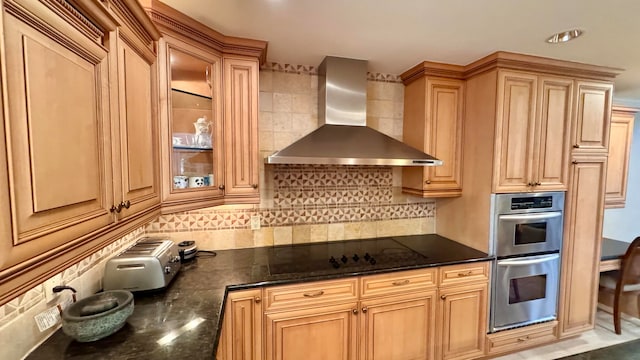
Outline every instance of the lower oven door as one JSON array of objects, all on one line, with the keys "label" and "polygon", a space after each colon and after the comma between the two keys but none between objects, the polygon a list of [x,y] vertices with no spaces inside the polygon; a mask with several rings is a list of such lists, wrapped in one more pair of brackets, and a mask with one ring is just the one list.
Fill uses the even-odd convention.
[{"label": "lower oven door", "polygon": [[496,261],[496,268],[492,291],[491,324],[491,332],[502,330],[543,321],[552,320],[556,318],[559,281],[560,262],[558,253],[553,254],[530,256],[500,260]]}]

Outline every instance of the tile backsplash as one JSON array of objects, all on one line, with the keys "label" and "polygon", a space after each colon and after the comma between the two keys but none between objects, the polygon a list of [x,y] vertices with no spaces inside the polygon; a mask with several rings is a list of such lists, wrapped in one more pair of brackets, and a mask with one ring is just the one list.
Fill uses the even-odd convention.
[{"label": "tile backsplash", "polygon": [[[142,236],[164,236],[176,241],[196,239],[199,249],[211,250],[350,239],[430,233],[435,232],[435,201],[409,197],[400,193],[402,169],[381,166],[268,165],[260,164],[261,201],[259,205],[228,205],[161,216],[152,222],[107,246],[57,275],[63,283],[75,287],[82,298],[100,290],[104,264],[108,258],[130,246]],[[268,63],[260,71],[259,145],[262,158],[302,137],[318,127],[317,90],[317,68],[313,66]],[[0,307],[0,359],[20,359],[53,332],[55,327],[40,334],[33,317],[53,305],[45,302],[42,283],[21,296]],[[402,124],[404,87],[397,75],[369,73],[367,91],[367,125],[397,139],[402,140]],[[260,216],[260,230],[251,230],[251,216]]]}]

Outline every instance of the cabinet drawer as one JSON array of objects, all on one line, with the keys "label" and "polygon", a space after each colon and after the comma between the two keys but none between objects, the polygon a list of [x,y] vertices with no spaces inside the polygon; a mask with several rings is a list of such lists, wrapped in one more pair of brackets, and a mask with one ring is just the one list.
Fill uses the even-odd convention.
[{"label": "cabinet drawer", "polygon": [[361,297],[366,297],[384,295],[394,295],[427,290],[435,288],[436,284],[436,268],[432,269],[424,269],[412,271],[403,271],[377,275],[365,276],[360,279],[361,291]]},{"label": "cabinet drawer", "polygon": [[477,262],[477,263],[446,266],[439,268],[439,286],[456,285],[471,282],[488,281],[489,262]]},{"label": "cabinet drawer", "polygon": [[557,320],[551,322],[529,326],[522,328],[514,329],[487,335],[487,355],[493,355],[515,351],[533,346],[551,342],[556,340],[556,334]]},{"label": "cabinet drawer", "polygon": [[352,279],[331,281],[324,281],[273,287],[269,287],[265,289],[266,306],[265,310],[267,311],[291,308],[301,308],[350,301],[357,301],[358,297],[357,282],[357,278]]}]

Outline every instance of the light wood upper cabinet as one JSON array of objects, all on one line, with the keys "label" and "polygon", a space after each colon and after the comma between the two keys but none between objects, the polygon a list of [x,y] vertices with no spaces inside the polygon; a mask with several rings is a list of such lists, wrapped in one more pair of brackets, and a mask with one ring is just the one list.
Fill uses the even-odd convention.
[{"label": "light wood upper cabinet", "polygon": [[609,83],[578,81],[576,83],[577,100],[576,119],[572,132],[572,145],[574,154],[585,153],[593,153],[606,154],[608,150],[609,138],[609,128],[611,114],[613,85]]},{"label": "light wood upper cabinet", "polygon": [[634,127],[634,117],[638,110],[633,108],[614,107],[612,111],[610,133],[608,160],[606,181],[605,202],[605,208],[620,208],[625,206],[630,154]]},{"label": "light wood upper cabinet", "polygon": [[569,152],[568,145],[571,120],[573,89],[573,81],[569,79],[518,72],[500,71],[498,81],[496,136],[496,162],[494,166],[494,192],[515,192],[565,190]]},{"label": "light wood upper cabinet", "polygon": [[[5,76],[2,80],[4,141],[7,149],[8,190],[2,200],[8,202],[4,208],[13,220],[9,237],[2,237],[1,248],[0,269],[22,268],[64,249],[79,244],[78,238],[113,223],[115,219],[109,210],[113,203],[112,165],[110,135],[108,74],[108,52],[97,42],[86,37],[84,32],[92,32],[100,39],[100,31],[90,26],[75,28],[62,19],[50,8],[39,2],[24,1],[4,2],[2,15],[3,45],[1,62]],[[1,271],[0,283],[7,272]]]},{"label": "light wood upper cabinet", "polygon": [[259,69],[257,59],[253,58],[225,55],[223,59],[224,77],[224,92],[225,98],[224,102],[226,165],[225,193],[230,197],[258,197],[259,169],[258,124],[258,87]]},{"label": "light wood upper cabinet", "polygon": [[[162,211],[166,213],[231,203],[255,203],[259,201],[258,96],[259,64],[265,60],[267,42],[226,36],[156,0],[141,0],[142,4],[153,21],[160,29],[165,39],[161,42],[160,57],[160,113],[163,201]],[[173,138],[194,137],[194,123],[201,117],[209,124],[211,144],[190,144],[186,141],[174,143]],[[194,178],[205,177],[203,186],[194,186],[195,182],[183,187],[176,185],[176,177]]]},{"label": "light wood upper cabinet", "polygon": [[606,157],[601,155],[591,156],[583,156],[577,155],[572,158],[572,168],[565,209],[565,225],[562,255],[562,269],[559,314],[559,337],[565,337],[575,335],[581,332],[592,329],[595,325],[595,316],[599,278],[599,268],[601,245],[606,163]]},{"label": "light wood upper cabinet", "polygon": [[115,46],[111,49],[112,63],[112,79],[118,79],[111,82],[112,93],[117,95],[117,101],[112,102],[114,145],[113,157],[117,160],[114,170],[115,184],[116,184],[114,202],[122,207],[118,213],[120,219],[151,208],[160,203],[159,160],[159,149],[157,111],[157,70],[157,60],[155,51],[154,38],[134,33],[135,25],[127,20],[129,16],[122,7],[113,6],[112,10],[125,26],[118,28]]},{"label": "light wood upper cabinet", "polygon": [[[462,191],[462,180],[461,176],[462,160],[462,139],[464,103],[464,80],[430,76],[424,73],[433,70],[436,64],[426,63],[418,66],[406,72],[403,76],[405,83],[403,134],[403,141],[409,145],[433,156],[443,161],[443,165],[439,166],[417,167],[403,167],[403,192],[425,197],[446,197],[459,196]],[[416,79],[415,71],[421,71],[422,75]]]}]

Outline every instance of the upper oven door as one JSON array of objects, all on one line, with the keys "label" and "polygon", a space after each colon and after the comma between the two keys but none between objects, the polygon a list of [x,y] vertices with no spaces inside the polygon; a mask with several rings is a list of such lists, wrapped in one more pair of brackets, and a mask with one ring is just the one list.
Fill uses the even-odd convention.
[{"label": "upper oven door", "polygon": [[563,216],[561,211],[554,211],[550,212],[530,213],[521,214],[499,215],[497,222],[496,254],[498,257],[554,251],[560,250],[562,239]]}]

